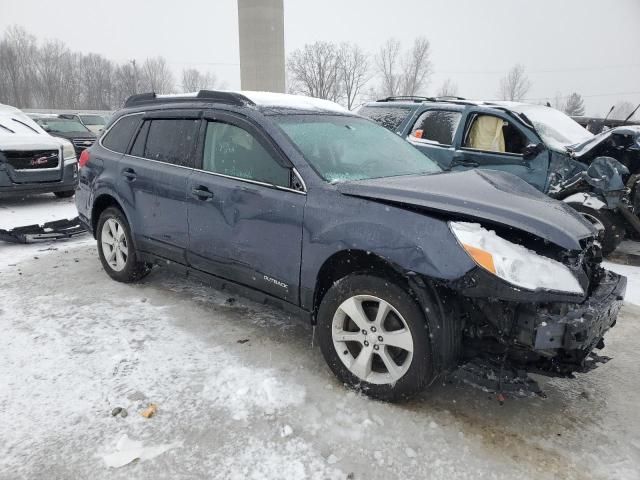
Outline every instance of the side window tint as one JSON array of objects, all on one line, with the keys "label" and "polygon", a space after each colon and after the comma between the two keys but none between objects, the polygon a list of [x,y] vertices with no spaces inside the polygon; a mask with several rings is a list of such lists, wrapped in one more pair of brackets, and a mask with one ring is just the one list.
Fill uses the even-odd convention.
[{"label": "side window tint", "polygon": [[218,122],[209,122],[207,127],[204,152],[203,165],[204,170],[225,175],[257,181],[285,187],[290,187],[290,170],[280,165],[252,134],[241,128],[229,124]]},{"label": "side window tint", "polygon": [[102,146],[119,153],[125,153],[131,139],[139,123],[141,116],[139,115],[131,115],[119,119],[110,129],[102,140]]},{"label": "side window tint", "polygon": [[137,135],[132,147],[130,154],[134,156],[143,157],[144,155],[144,149],[151,121],[147,120],[143,124]]},{"label": "side window tint", "polygon": [[524,149],[527,144],[527,140],[523,133],[516,127],[509,122],[501,118],[491,115],[476,115],[473,119],[470,127],[465,137],[464,147],[490,152],[501,153],[522,154]]},{"label": "side window tint", "polygon": [[369,107],[361,107],[357,112],[360,115],[370,119],[382,126],[395,133],[398,128],[410,113],[411,109],[410,107]]},{"label": "side window tint", "polygon": [[461,112],[435,110],[423,112],[416,122],[411,133],[414,138],[422,139],[445,145],[452,145],[455,133],[461,118]]},{"label": "side window tint", "polygon": [[197,140],[199,120],[195,119],[153,119],[150,124],[145,149],[144,157],[150,159],[186,167],[195,167],[194,159],[195,145]]}]

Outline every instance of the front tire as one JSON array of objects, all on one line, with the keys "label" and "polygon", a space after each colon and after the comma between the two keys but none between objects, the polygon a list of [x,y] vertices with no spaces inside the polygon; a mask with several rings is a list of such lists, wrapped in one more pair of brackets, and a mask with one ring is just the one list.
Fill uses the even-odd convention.
[{"label": "front tire", "polygon": [[66,191],[54,192],[54,195],[58,198],[68,198],[72,197],[75,193],[75,190],[70,190]]},{"label": "front tire", "polygon": [[364,274],[353,274],[341,279],[330,288],[322,300],[318,313],[318,339],[324,357],[334,374],[345,384],[377,399],[392,401],[405,399],[423,390],[435,377],[427,321],[416,301],[404,288],[388,280]]},{"label": "front tire", "polygon": [[125,216],[119,208],[111,207],[104,210],[99,218],[96,233],[99,255],[103,268],[112,279],[126,283],[138,281],[149,273],[150,267],[143,262],[139,262],[132,240],[131,230]]},{"label": "front tire", "polygon": [[602,228],[603,232],[600,238],[602,254],[605,257],[612,253],[619,245],[625,237],[625,230],[624,226],[614,212],[604,209],[593,209],[580,204],[569,204],[576,210],[588,221],[597,227]]}]

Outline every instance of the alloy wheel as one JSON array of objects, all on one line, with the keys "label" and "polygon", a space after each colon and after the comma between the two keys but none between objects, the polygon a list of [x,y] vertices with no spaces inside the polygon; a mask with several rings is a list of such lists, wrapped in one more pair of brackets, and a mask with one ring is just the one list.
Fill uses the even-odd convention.
[{"label": "alloy wheel", "polygon": [[115,218],[108,218],[103,225],[101,235],[101,241],[104,257],[110,268],[117,272],[121,271],[125,268],[129,253],[127,240],[124,228]]},{"label": "alloy wheel", "polygon": [[341,360],[350,372],[364,382],[375,384],[394,384],[408,371],[413,357],[414,345],[413,337],[407,323],[397,309],[383,299],[368,295],[357,295],[347,299],[337,309],[332,320],[332,338],[334,347]]}]

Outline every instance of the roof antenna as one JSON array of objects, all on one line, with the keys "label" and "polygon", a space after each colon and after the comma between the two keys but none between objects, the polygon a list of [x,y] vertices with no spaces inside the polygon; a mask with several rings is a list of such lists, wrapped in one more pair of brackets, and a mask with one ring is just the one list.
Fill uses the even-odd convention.
[{"label": "roof antenna", "polygon": [[604,123],[607,120],[610,115],[614,110],[615,109],[615,105],[613,105],[610,109],[606,116],[605,117],[603,121]]},{"label": "roof antenna", "polygon": [[640,103],[625,119],[623,122],[623,125],[627,123],[633,116],[640,107]]}]

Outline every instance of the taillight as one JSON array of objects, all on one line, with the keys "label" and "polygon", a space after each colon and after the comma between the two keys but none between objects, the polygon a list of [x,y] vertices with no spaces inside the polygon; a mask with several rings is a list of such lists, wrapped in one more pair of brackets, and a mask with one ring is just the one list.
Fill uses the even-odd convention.
[{"label": "taillight", "polygon": [[84,167],[89,161],[90,157],[88,149],[86,149],[81,152],[78,162],[80,168]]}]

